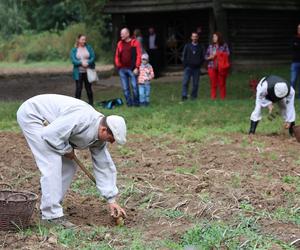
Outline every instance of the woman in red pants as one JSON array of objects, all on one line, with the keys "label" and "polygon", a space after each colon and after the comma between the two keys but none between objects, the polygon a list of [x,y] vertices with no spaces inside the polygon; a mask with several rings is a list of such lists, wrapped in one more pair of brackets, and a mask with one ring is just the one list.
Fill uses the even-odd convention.
[{"label": "woman in red pants", "polygon": [[212,44],[210,44],[207,50],[205,58],[208,62],[208,74],[210,79],[211,89],[211,99],[216,99],[217,95],[217,88],[219,88],[220,94],[220,99],[225,99],[226,95],[226,79],[228,74],[229,64],[229,56],[230,52],[229,51],[228,46],[223,40],[222,36],[220,32],[214,32],[212,39]]}]

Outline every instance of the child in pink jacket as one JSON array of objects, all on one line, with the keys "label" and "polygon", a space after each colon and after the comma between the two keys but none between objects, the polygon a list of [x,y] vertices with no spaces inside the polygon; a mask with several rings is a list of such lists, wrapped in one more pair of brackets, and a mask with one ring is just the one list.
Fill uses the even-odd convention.
[{"label": "child in pink jacket", "polygon": [[154,77],[154,72],[152,67],[149,63],[149,58],[148,54],[143,54],[142,57],[142,63],[139,69],[138,83],[139,91],[139,96],[140,106],[147,106],[149,105],[150,97],[150,79],[151,81]]}]

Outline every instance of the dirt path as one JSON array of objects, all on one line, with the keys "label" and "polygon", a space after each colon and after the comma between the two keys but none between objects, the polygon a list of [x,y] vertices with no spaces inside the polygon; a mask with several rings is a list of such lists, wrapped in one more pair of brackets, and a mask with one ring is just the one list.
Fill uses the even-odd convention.
[{"label": "dirt path", "polygon": [[[0,69],[0,101],[15,100],[25,100],[33,96],[40,94],[53,93],[74,96],[75,88],[75,84],[71,74],[71,68],[63,68],[53,68],[46,70],[45,68],[29,69],[23,69],[19,71],[6,69]],[[120,81],[119,76],[113,74],[113,69],[112,65],[98,66],[97,70],[100,80],[97,84],[93,84],[93,91],[95,92],[112,87],[116,87],[120,88]],[[179,81],[182,76],[173,76],[167,75],[167,76],[160,78],[159,81],[171,82],[172,81]]]},{"label": "dirt path", "polygon": [[[22,77],[25,75],[44,75],[42,76],[49,75],[67,75],[71,74],[72,70],[72,66],[71,65],[66,67],[65,66],[61,66],[57,67],[51,66],[47,68],[45,67],[38,67],[34,68],[30,67],[10,68],[0,68],[0,76],[1,78],[10,77]],[[113,71],[113,65],[97,65],[96,68],[97,72],[99,72],[99,74]]]}]

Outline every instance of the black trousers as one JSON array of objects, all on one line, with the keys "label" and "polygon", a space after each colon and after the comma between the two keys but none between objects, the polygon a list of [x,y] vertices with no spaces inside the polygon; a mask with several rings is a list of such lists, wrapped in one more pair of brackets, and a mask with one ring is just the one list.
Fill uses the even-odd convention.
[{"label": "black trousers", "polygon": [[160,76],[161,65],[160,63],[162,60],[161,54],[159,49],[150,49],[147,51],[149,56],[149,61],[152,66],[154,71],[155,77],[156,78]]},{"label": "black trousers", "polygon": [[93,97],[92,86],[90,82],[89,84],[87,77],[87,73],[79,73],[79,80],[76,80],[76,85],[75,98],[80,99],[81,99],[81,94],[83,86],[83,82],[84,82],[86,91],[87,92],[88,100],[89,104],[93,106]]}]

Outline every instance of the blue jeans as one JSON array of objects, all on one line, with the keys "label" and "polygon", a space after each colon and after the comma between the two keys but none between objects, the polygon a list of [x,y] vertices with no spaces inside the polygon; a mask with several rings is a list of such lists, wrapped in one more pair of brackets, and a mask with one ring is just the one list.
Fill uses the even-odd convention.
[{"label": "blue jeans", "polygon": [[[300,73],[300,62],[293,62],[291,65],[291,85],[294,89],[295,91],[297,86],[297,79]],[[300,93],[299,94],[300,96]]]},{"label": "blue jeans", "polygon": [[[121,68],[119,71],[120,78],[123,91],[126,101],[127,105],[130,106],[135,105],[133,106],[138,106],[139,104],[138,89],[136,76],[134,75],[133,71],[127,68]],[[129,84],[129,80],[130,78],[132,89],[133,97],[131,97],[130,85]]]},{"label": "blue jeans", "polygon": [[197,98],[198,94],[198,90],[200,77],[200,69],[198,68],[185,67],[184,69],[184,73],[182,87],[182,96],[183,98],[187,98],[188,94],[188,88],[191,76],[192,78],[193,76],[193,85],[191,94],[191,98],[193,99]]},{"label": "blue jeans", "polygon": [[139,100],[141,105],[148,105],[150,101],[150,91],[151,87],[150,86],[150,82],[146,82],[143,84],[139,84]]}]

